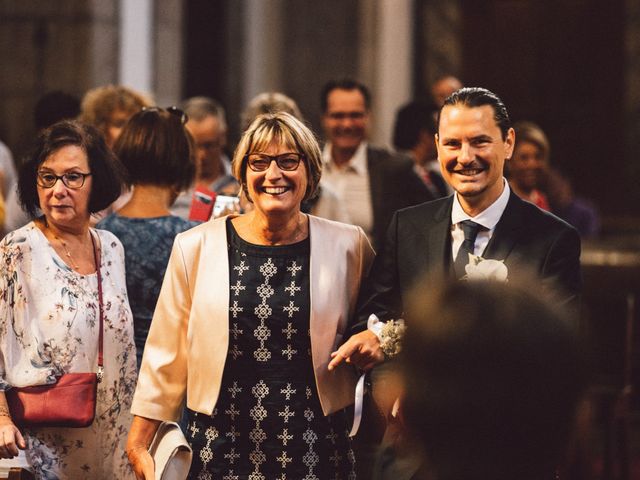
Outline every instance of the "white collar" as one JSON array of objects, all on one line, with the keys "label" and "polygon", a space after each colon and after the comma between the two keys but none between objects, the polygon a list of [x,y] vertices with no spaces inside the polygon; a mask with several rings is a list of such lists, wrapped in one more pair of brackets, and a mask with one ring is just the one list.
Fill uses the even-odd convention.
[{"label": "white collar", "polygon": [[335,164],[331,155],[331,143],[327,142],[323,148],[322,157],[324,166],[330,171],[334,169],[339,171],[339,170],[348,168],[354,171],[359,175],[364,175],[368,172],[366,151],[367,149],[367,141],[362,141],[354,154],[345,165],[339,167]]},{"label": "white collar", "polygon": [[510,189],[507,181],[503,177],[503,182],[504,186],[503,191],[499,197],[487,208],[476,216],[472,217],[465,213],[459,201],[456,193],[454,193],[453,200],[453,204],[451,216],[451,223],[454,225],[464,220],[472,220],[489,230],[493,230],[499,221],[506,208],[510,194]]}]

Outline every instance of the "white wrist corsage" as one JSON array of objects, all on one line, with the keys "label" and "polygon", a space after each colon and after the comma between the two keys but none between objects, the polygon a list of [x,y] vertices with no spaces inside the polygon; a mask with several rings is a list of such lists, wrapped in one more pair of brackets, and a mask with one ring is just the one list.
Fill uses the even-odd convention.
[{"label": "white wrist corsage", "polygon": [[381,322],[376,315],[372,314],[369,318],[367,324],[368,329],[374,333],[379,338],[381,349],[387,358],[394,358],[401,350],[402,339],[405,333],[406,327],[403,319],[393,320],[389,320],[386,322]]},{"label": "white wrist corsage", "polygon": [[466,275],[461,279],[466,280],[481,280],[508,281],[508,270],[503,260],[485,259],[483,257],[469,254],[469,262],[465,267]]}]

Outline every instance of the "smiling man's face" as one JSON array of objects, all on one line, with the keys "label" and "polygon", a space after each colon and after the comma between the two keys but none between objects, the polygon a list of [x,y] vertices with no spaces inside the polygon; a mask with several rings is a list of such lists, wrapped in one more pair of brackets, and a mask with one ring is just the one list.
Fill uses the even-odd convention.
[{"label": "smiling man's face", "polygon": [[505,161],[512,156],[515,135],[513,129],[509,129],[505,138],[502,137],[501,131],[495,120],[493,107],[489,105],[471,108],[464,105],[446,105],[442,110],[440,115],[439,130],[436,138],[439,162],[444,179],[457,193],[461,204],[467,213],[479,213],[488,207],[499,197],[503,190],[503,173]]},{"label": "smiling man's face", "polygon": [[327,109],[323,116],[323,125],[326,135],[334,150],[334,161],[336,156],[349,158],[354,154],[361,142],[365,140],[368,131],[369,121],[369,114],[363,94],[357,89],[348,90],[336,88],[327,95]]}]

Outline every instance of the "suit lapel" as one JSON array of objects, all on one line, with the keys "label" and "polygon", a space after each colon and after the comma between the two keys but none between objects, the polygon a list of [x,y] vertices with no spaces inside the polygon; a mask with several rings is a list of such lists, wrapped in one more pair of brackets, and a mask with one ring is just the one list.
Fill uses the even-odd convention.
[{"label": "suit lapel", "polygon": [[381,203],[383,202],[382,194],[384,178],[381,173],[383,169],[379,168],[378,166],[380,159],[377,152],[369,147],[366,150],[371,201],[373,217],[373,231],[376,231],[377,223],[379,220],[376,216],[377,212],[383,211],[384,207]]},{"label": "suit lapel", "polygon": [[512,191],[507,205],[483,254],[483,258],[489,258],[499,260],[505,260],[511,252],[518,240],[524,225],[523,215],[521,215],[521,201]]},{"label": "suit lapel", "polygon": [[446,201],[443,201],[430,219],[421,219],[415,224],[418,229],[425,240],[424,249],[415,255],[416,262],[424,261],[425,265],[418,265],[417,271],[426,272],[431,272],[436,275],[447,274],[450,265],[451,247],[451,237],[450,233],[451,219],[451,212],[453,201],[453,197],[449,197]]}]

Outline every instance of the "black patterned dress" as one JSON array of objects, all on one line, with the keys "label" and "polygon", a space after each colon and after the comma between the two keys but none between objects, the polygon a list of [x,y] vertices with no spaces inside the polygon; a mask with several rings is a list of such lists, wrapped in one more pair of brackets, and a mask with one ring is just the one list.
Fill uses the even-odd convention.
[{"label": "black patterned dress", "polygon": [[325,418],[321,410],[312,367],[309,321],[310,304],[309,271],[310,244],[308,239],[292,245],[268,247],[247,243],[238,236],[231,223],[227,221],[230,275],[229,346],[219,399],[211,417],[188,409],[187,435],[194,450],[190,479],[250,480],[354,479],[354,456],[348,436],[346,414],[342,411]]}]

